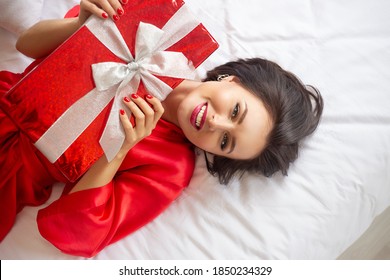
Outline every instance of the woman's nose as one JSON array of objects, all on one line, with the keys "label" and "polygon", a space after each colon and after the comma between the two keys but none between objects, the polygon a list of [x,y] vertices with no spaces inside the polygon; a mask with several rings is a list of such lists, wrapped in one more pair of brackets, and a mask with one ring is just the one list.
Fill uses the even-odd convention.
[{"label": "woman's nose", "polygon": [[207,122],[208,122],[208,126],[211,131],[222,130],[224,131],[229,130],[232,128],[233,128],[233,123],[229,119],[221,117],[217,115],[213,115]]}]

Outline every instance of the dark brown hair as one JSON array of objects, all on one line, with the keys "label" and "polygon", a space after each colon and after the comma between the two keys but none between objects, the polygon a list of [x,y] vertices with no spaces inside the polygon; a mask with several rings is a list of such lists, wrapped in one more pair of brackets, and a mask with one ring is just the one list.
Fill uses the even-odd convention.
[{"label": "dark brown hair", "polygon": [[211,163],[206,157],[207,169],[212,175],[217,176],[221,184],[227,184],[233,176],[242,174],[247,171],[260,174],[269,177],[279,170],[285,176],[290,164],[297,158],[299,142],[314,131],[318,125],[323,109],[323,100],[318,90],[311,86],[306,86],[293,74],[283,69],[276,63],[260,58],[242,59],[224,64],[208,72],[205,81],[216,81],[219,75],[232,75],[239,78],[241,85],[262,100],[273,121],[273,128],[268,137],[267,145],[261,153],[255,158],[246,160],[237,160],[215,155]]}]

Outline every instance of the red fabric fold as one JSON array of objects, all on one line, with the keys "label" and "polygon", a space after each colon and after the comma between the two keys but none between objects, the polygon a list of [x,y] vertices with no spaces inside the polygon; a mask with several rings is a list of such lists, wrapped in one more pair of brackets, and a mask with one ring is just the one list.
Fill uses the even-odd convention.
[{"label": "red fabric fold", "polygon": [[[38,216],[38,226],[42,236],[48,240],[65,253],[87,257],[92,257],[108,245],[132,233],[152,220],[165,210],[179,195],[188,184],[194,170],[194,155],[191,144],[176,129],[173,125],[162,120],[151,136],[142,141],[130,151],[116,176],[111,183],[99,188],[90,189],[66,195],[46,208],[39,211]],[[66,192],[71,189],[71,185],[67,185]]]},{"label": "red fabric fold", "polygon": [[[0,208],[0,241],[4,238],[13,225],[17,214],[22,210],[25,205],[33,206],[42,204],[48,199],[51,193],[51,185],[56,181],[61,180],[61,176],[54,168],[45,166],[46,161],[30,142],[30,140],[24,135],[7,115],[0,109]],[[36,65],[40,61],[36,61],[28,67],[24,73],[16,74],[5,71],[0,71],[0,97],[5,93]]]}]

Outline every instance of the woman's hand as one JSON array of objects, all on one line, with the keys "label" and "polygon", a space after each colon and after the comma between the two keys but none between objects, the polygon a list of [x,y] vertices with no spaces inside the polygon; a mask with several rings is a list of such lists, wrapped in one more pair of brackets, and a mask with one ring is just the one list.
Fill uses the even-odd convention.
[{"label": "woman's hand", "polygon": [[144,138],[150,135],[164,111],[162,104],[158,99],[150,95],[146,95],[145,99],[142,98],[134,94],[130,95],[132,96],[124,98],[125,107],[126,105],[130,110],[135,119],[135,125],[133,126],[127,114],[122,109],[120,113],[120,117],[126,136],[125,140],[119,152],[112,161],[108,162],[106,157],[103,156],[96,162],[92,166],[72,189],[70,193],[77,192],[77,191],[101,187],[109,183],[114,177],[121,165],[128,151]]},{"label": "woman's hand", "polygon": [[80,10],[79,17],[80,27],[84,23],[91,14],[94,14],[99,17],[105,19],[109,17],[116,22],[124,13],[122,5],[127,4],[129,0],[120,0],[122,1],[116,0],[80,0]]},{"label": "woman's hand", "polygon": [[131,112],[134,117],[135,121],[135,125],[133,126],[128,116],[124,110],[120,110],[120,117],[126,136],[124,143],[121,148],[118,156],[123,156],[133,147],[140,141],[151,134],[153,129],[155,128],[158,121],[164,113],[164,109],[160,101],[156,98],[148,94],[147,94],[144,99],[135,94],[133,94],[129,97],[124,97],[124,103]]},{"label": "woman's hand", "polygon": [[124,12],[122,5],[126,4],[129,0],[81,0],[79,17],[77,18],[54,19],[41,21],[37,23],[30,28],[24,31],[20,36],[16,44],[16,48],[22,53],[32,58],[40,58],[48,55],[84,24],[84,23],[91,14],[95,14],[102,18],[106,18],[111,17],[112,20],[117,21]]}]

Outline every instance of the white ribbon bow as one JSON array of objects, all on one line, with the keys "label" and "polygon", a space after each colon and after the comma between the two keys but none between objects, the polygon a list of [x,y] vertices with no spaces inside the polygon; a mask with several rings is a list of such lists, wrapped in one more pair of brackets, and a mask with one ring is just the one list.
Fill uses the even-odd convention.
[{"label": "white ribbon bow", "polygon": [[191,80],[194,76],[194,67],[182,53],[165,51],[164,50],[176,43],[199,25],[199,21],[194,18],[184,5],[175,14],[165,25],[162,30],[153,25],[140,22],[136,35],[135,48],[135,57],[133,57],[117,27],[111,20],[101,20],[93,16],[86,24],[87,28],[112,52],[125,63],[107,62],[98,63],[92,65],[93,76],[96,87],[76,102],[62,115],[56,121],[38,140],[35,145],[51,162],[55,162],[70,146],[109,103],[113,98],[114,100],[108,120],[99,142],[108,160],[111,161],[119,151],[125,138],[125,134],[119,118],[119,113],[124,97],[137,91],[141,79],[148,92],[162,101],[173,89],[153,75],[158,75]]}]

